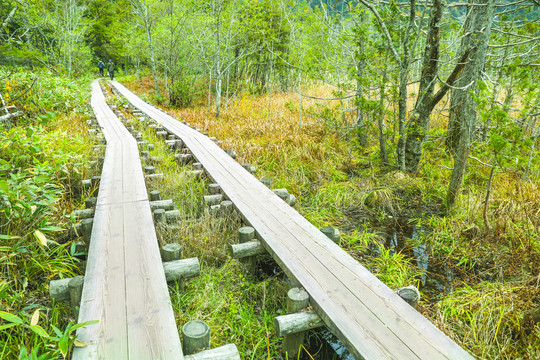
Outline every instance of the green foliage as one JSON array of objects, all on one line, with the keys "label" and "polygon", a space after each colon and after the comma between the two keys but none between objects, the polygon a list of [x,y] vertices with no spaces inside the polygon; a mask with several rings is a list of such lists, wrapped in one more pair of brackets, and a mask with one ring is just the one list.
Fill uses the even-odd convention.
[{"label": "green foliage", "polygon": [[[78,259],[71,256],[72,244],[65,231],[67,219],[62,214],[69,205],[67,200],[85,172],[83,164],[87,162],[91,144],[89,139],[76,134],[83,120],[76,112],[82,112],[87,98],[85,78],[77,80],[51,76],[47,71],[32,73],[21,71],[14,73],[0,67],[4,78],[0,83],[0,90],[9,105],[13,104],[25,112],[24,116],[10,123],[0,124],[0,235],[0,316],[2,320],[0,338],[1,358],[50,359],[66,358],[74,342],[74,331],[81,326],[69,322],[64,305],[49,305],[47,286],[51,279],[69,277],[78,274]],[[60,113],[69,112],[69,117]]]}]

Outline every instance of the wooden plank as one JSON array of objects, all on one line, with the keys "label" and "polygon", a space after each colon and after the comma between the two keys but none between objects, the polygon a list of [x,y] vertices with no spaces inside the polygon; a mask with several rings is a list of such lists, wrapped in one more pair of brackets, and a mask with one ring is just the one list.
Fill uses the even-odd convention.
[{"label": "wooden plank", "polygon": [[249,223],[256,228],[267,249],[284,270],[299,286],[303,286],[310,295],[315,308],[327,324],[357,358],[376,359],[472,359],[472,357],[425,318],[404,302],[392,291],[306,220],[263,185],[205,136],[178,122],[171,117],[145,103],[120,84],[112,83],[133,104],[183,140],[211,177],[220,184],[225,194],[232,200]]},{"label": "wooden plank", "polygon": [[126,209],[124,221],[126,240],[126,270],[126,280],[130,286],[126,288],[128,330],[129,334],[129,359],[175,359],[182,355],[179,343],[179,339],[171,303],[159,252],[157,238],[154,230],[152,217],[148,202],[135,202],[124,205]]},{"label": "wooden plank", "polygon": [[116,354],[119,359],[127,359],[127,335],[125,297],[125,282],[123,273],[124,263],[123,249],[124,245],[123,227],[116,226],[123,220],[123,207],[120,203],[115,205],[104,205],[96,207],[94,222],[86,269],[79,317],[78,322],[84,322],[97,319],[99,323],[82,328],[78,330],[78,340],[85,342],[88,346],[74,348],[73,359],[97,359],[99,354]]},{"label": "wooden plank", "polygon": [[182,359],[183,355],[163,269],[145,185],[136,142],[107,105],[98,83],[93,81],[92,103],[99,123],[102,127],[107,141],[107,147],[96,208],[82,297],[79,322],[99,319],[98,323],[78,330],[79,340],[84,341],[88,346],[74,349],[73,359]]}]

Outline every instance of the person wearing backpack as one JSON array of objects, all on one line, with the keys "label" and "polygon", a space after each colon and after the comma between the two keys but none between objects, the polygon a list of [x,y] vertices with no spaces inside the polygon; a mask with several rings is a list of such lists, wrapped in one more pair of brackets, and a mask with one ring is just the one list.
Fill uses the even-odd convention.
[{"label": "person wearing backpack", "polygon": [[111,59],[109,59],[109,61],[107,65],[107,69],[111,80],[114,80],[114,76],[115,66],[114,61],[113,63]]},{"label": "person wearing backpack", "polygon": [[99,73],[100,71],[100,76],[103,77],[104,75],[104,71],[105,65],[101,59],[98,63]]}]

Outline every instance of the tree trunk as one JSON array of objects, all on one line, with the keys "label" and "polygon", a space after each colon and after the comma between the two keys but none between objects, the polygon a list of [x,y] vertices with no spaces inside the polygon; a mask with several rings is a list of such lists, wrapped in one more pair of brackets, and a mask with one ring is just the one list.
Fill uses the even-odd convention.
[{"label": "tree trunk", "polygon": [[152,35],[150,21],[148,17],[148,8],[145,3],[144,8],[145,15],[144,22],[146,29],[146,37],[148,40],[148,49],[150,52],[150,63],[152,66],[152,76],[154,79],[154,87],[156,90],[156,96],[159,97],[159,92],[158,77],[157,72],[156,59],[154,53],[154,44],[152,40]]},{"label": "tree trunk", "polygon": [[221,26],[221,2],[217,10],[216,27],[216,58],[215,62],[216,70],[216,118],[219,118],[221,104],[222,82],[222,77],[220,60],[221,32],[220,34]]},{"label": "tree trunk", "polygon": [[474,0],[474,4],[480,4],[484,6],[473,6],[469,8],[464,27],[465,35],[462,40],[459,53],[463,54],[470,50],[469,59],[456,83],[457,88],[452,91],[450,103],[450,121],[447,133],[446,143],[454,160],[454,166],[445,202],[445,206],[449,209],[453,207],[465,176],[468,158],[477,117],[475,101],[471,92],[475,89],[474,84],[476,80],[480,78],[481,72],[484,67],[488,44],[491,33],[495,0]]},{"label": "tree trunk", "polygon": [[409,120],[409,126],[406,132],[407,136],[404,150],[405,156],[405,166],[407,171],[412,172],[417,172],[422,152],[422,146],[428,132],[429,124],[429,117],[436,103],[433,97],[434,88],[439,66],[439,45],[440,41],[439,26],[442,15],[442,7],[441,0],[434,0],[428,32],[424,54],[422,71],[417,99],[415,108]]},{"label": "tree trunk", "polygon": [[407,100],[408,94],[407,87],[410,63],[411,61],[411,57],[409,43],[412,32],[415,25],[416,11],[416,0],[411,0],[410,9],[409,21],[406,33],[403,42],[403,57],[400,63],[400,81],[399,88],[398,111],[398,128],[399,136],[396,151],[398,168],[402,171],[406,170],[405,161],[405,121],[407,114]]},{"label": "tree trunk", "polygon": [[386,138],[384,122],[385,112],[384,108],[385,94],[385,86],[387,82],[387,62],[385,62],[383,73],[383,78],[379,93],[379,106],[380,112],[377,117],[378,122],[379,138],[379,143],[381,162],[385,165],[390,164],[386,148]]},{"label": "tree trunk", "polygon": [[358,131],[358,141],[360,146],[365,147],[367,144],[367,140],[362,99],[363,101],[363,87],[362,80],[364,73],[365,64],[364,51],[364,42],[360,40],[359,49],[359,54],[360,58],[357,62],[357,68],[356,81],[357,85],[356,94],[356,127]]}]

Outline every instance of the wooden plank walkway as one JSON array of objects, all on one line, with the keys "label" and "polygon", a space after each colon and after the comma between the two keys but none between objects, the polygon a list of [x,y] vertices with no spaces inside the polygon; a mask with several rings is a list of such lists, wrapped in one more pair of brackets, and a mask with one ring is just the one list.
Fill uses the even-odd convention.
[{"label": "wooden plank walkway", "polygon": [[181,123],[165,113],[147,104],[119,83],[113,80],[112,85],[135,106],[183,140],[196,159],[202,163],[207,174],[217,183],[258,234],[261,242],[290,278],[309,293],[312,305],[317,313],[336,336],[341,340],[356,359],[423,359],[427,360],[450,359],[474,359],[470,355],[380,281],[291,207],[283,201],[242,167],[206,136]]},{"label": "wooden plank walkway", "polygon": [[88,346],[74,348],[73,359],[133,359],[182,359],[183,355],[175,319],[164,274],[136,141],[108,106],[97,80],[92,83],[92,95],[91,104],[107,141],[107,145],[94,219],[78,322],[99,319],[99,323],[78,330],[78,340],[85,342]]}]

